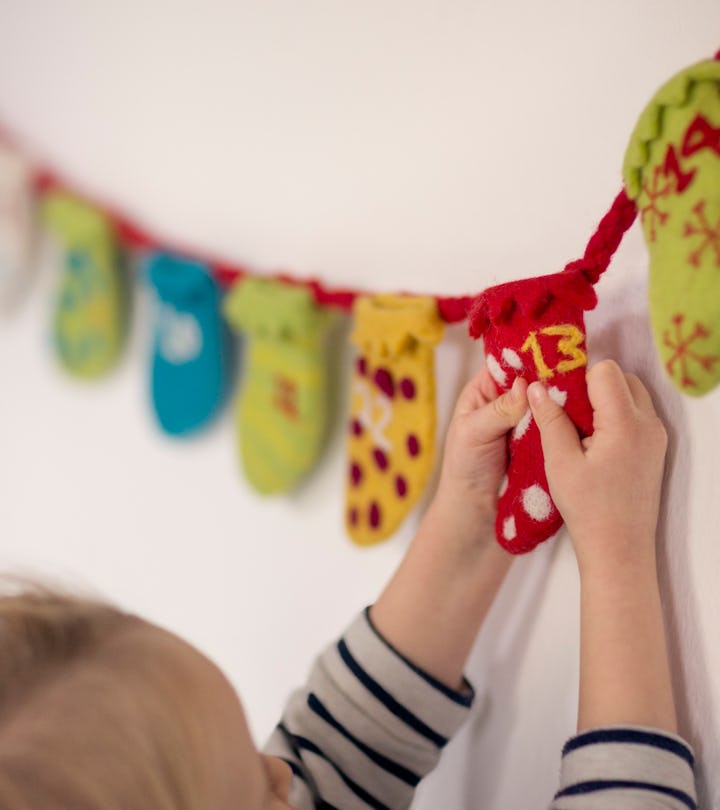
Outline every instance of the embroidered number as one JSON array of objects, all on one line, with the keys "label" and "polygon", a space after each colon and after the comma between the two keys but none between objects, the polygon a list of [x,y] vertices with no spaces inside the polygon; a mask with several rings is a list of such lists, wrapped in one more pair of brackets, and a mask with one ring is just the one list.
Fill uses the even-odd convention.
[{"label": "embroidered number", "polygon": [[[578,327],[572,324],[559,324],[546,327],[537,332],[531,331],[521,348],[522,352],[531,351],[539,379],[544,380],[551,378],[556,372],[563,373],[571,371],[587,364],[587,357],[585,353],[580,347],[584,339],[584,335]],[[558,352],[568,358],[560,361],[554,369],[549,367],[545,361],[537,334],[558,338],[557,347]]]},{"label": "embroidered number", "polygon": [[296,382],[280,374],[275,376],[274,385],[274,406],[283,413],[290,419],[297,420],[299,416],[297,397],[297,386]]},{"label": "embroidered number", "polygon": [[373,438],[375,445],[387,453],[392,449],[391,443],[384,432],[392,420],[392,407],[387,396],[381,395],[373,395],[367,383],[363,380],[355,380],[353,388],[357,395],[361,398],[362,406],[358,414],[358,420],[364,429],[369,430]]}]

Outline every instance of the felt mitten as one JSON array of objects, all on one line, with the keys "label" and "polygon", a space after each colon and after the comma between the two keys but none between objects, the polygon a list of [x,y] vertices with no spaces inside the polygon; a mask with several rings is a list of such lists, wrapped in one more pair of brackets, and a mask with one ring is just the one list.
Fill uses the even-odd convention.
[{"label": "felt mitten", "polygon": [[358,350],[352,381],[348,450],[348,474],[346,508],[346,524],[350,537],[359,545],[369,545],[389,537],[405,518],[423,492],[434,462],[436,413],[434,363],[434,347],[443,337],[444,325],[438,313],[436,301],[432,298],[391,295],[376,295],[357,299],[354,308],[354,329],[350,338]]},{"label": "felt mitten", "polygon": [[0,312],[9,311],[20,299],[29,282],[32,273],[31,252],[33,237],[33,216],[34,210],[31,173],[28,165],[21,157],[0,142]]},{"label": "felt mitten", "polygon": [[54,322],[55,344],[60,361],[67,371],[79,377],[91,378],[101,376],[115,365],[125,340],[127,311],[127,290],[122,256],[112,224],[105,214],[63,192],[50,192],[43,202],[43,215],[48,226],[60,239],[64,264]]},{"label": "felt mitten", "polygon": [[628,145],[623,170],[627,193],[637,204],[650,256],[649,293],[650,312],[656,345],[669,375],[676,386],[689,395],[702,395],[720,382],[720,60],[701,62],[679,73],[658,91],[640,117]]},{"label": "felt mitten", "polygon": [[334,319],[330,310],[318,306],[310,289],[269,279],[250,278],[237,281],[224,301],[224,313],[231,325],[245,337],[244,380],[236,407],[237,432],[240,456],[246,477],[253,487],[262,494],[284,493],[294,488],[316,463],[321,451],[327,428],[329,397],[327,332]]},{"label": "felt mitten", "polygon": [[156,254],[148,264],[148,278],[156,294],[157,312],[154,333],[152,367],[152,399],[157,419],[165,432],[172,435],[188,434],[204,426],[219,410],[227,392],[229,372],[229,335],[220,314],[220,295],[217,285],[202,263],[165,254]]},{"label": "felt mitten", "polygon": [[[581,272],[565,272],[508,283],[488,289],[479,296],[470,313],[470,334],[476,338],[483,337],[486,363],[500,393],[508,391],[517,375],[530,382],[538,380],[545,384],[552,399],[563,407],[583,437],[592,433],[593,415],[586,388],[587,354],[583,311],[594,308],[597,299],[592,284]],[[549,494],[539,431],[529,409],[508,437],[509,469],[500,489],[496,527],[497,541],[509,552],[517,554],[528,552],[557,532],[562,524],[562,519]]]}]

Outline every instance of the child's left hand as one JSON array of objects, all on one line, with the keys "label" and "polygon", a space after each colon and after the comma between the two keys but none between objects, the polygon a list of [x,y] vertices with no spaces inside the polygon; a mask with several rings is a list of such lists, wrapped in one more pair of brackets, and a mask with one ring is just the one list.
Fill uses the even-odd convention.
[{"label": "child's left hand", "polygon": [[430,509],[436,519],[440,519],[455,542],[468,546],[490,543],[493,539],[499,487],[507,466],[507,432],[517,424],[528,409],[527,383],[518,377],[509,391],[499,396],[487,367],[483,367],[465,387],[459,397],[448,429],[439,484]]},{"label": "child's left hand", "polygon": [[476,635],[514,558],[494,540],[494,529],[499,485],[508,465],[507,432],[518,423],[528,408],[526,382],[518,379],[510,391],[499,397],[487,368],[483,368],[466,386],[458,399],[447,435],[440,479],[435,495],[399,568],[371,610],[371,615],[378,631],[384,638],[417,666],[452,688],[459,688],[463,669]]}]

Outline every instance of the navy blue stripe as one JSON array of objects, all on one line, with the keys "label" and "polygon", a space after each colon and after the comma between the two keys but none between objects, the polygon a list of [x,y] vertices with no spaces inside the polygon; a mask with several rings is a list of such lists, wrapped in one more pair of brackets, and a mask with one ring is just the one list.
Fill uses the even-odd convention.
[{"label": "navy blue stripe", "polygon": [[351,779],[312,741],[302,736],[293,734],[283,726],[283,730],[292,736],[293,741],[298,748],[309,751],[325,760],[335,771],[349,789],[364,802],[376,810],[391,810],[391,808],[381,802],[373,796],[362,787]]},{"label": "navy blue stripe", "polygon": [[643,782],[620,780],[596,780],[576,784],[564,789],[556,794],[555,799],[569,796],[616,789],[633,789],[649,791],[671,796],[686,805],[691,810],[697,810],[697,805],[689,795],[682,791],[666,786]]},{"label": "navy blue stripe", "polygon": [[417,786],[421,777],[402,765],[390,759],[357,738],[335,719],[329,711],[321,702],[314,693],[310,693],[308,700],[308,705],[311,710],[351,742],[371,760],[381,768],[413,788]]},{"label": "navy blue stripe", "polygon": [[338,810],[340,809],[321,799],[314,802],[315,810]]},{"label": "navy blue stripe", "polygon": [[401,653],[388,641],[384,638],[374,625],[370,613],[370,607],[365,608],[365,616],[370,627],[378,639],[411,669],[431,686],[454,702],[464,707],[470,707],[473,703],[475,697],[475,693],[471,684],[464,679],[468,692],[460,692],[452,689],[421,669]]},{"label": "navy blue stripe", "polygon": [[617,743],[644,744],[670,752],[682,758],[693,768],[694,758],[688,747],[679,741],[661,734],[636,729],[624,728],[618,729],[601,729],[583,733],[569,740],[563,748],[563,756],[572,751],[585,746],[604,743]]},{"label": "navy blue stripe", "polygon": [[294,775],[300,779],[304,782],[305,781],[305,776],[303,772],[297,764],[292,760],[285,757],[278,757],[290,767]]},{"label": "navy blue stripe", "polygon": [[448,739],[432,729],[408,709],[400,703],[363,669],[351,654],[344,640],[340,639],[337,646],[341,657],[350,670],[369,692],[381,702],[387,709],[413,729],[438,747],[442,747],[447,744]]}]

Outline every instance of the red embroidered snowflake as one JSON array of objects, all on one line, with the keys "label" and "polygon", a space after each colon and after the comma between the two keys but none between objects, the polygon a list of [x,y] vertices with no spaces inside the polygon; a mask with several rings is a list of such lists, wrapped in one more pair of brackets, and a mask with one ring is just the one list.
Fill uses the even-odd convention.
[{"label": "red embroidered snowflake", "polygon": [[698,268],[707,249],[714,253],[716,266],[720,267],[720,218],[715,226],[711,226],[705,213],[705,200],[700,200],[692,209],[696,217],[696,222],[686,222],[683,235],[687,237],[701,236],[702,240],[695,250],[688,255],[688,262]]},{"label": "red embroidered snowflake", "polygon": [[664,168],[659,165],[654,167],[651,186],[645,181],[641,187],[647,198],[648,204],[640,208],[640,214],[643,224],[649,218],[649,241],[655,241],[657,234],[657,228],[664,225],[669,217],[669,213],[661,210],[658,206],[658,200],[669,195],[672,188],[672,181],[668,180],[661,187],[661,178],[664,174]]},{"label": "red embroidered snowflake", "polygon": [[714,364],[720,360],[718,355],[703,355],[691,347],[697,340],[709,337],[711,333],[704,325],[698,322],[690,333],[683,337],[683,324],[686,317],[679,313],[672,317],[674,335],[669,329],[663,332],[663,344],[674,352],[667,361],[665,366],[672,377],[677,363],[680,367],[681,386],[686,387],[695,387],[698,383],[689,375],[691,363],[698,365],[706,372],[712,371]]}]

